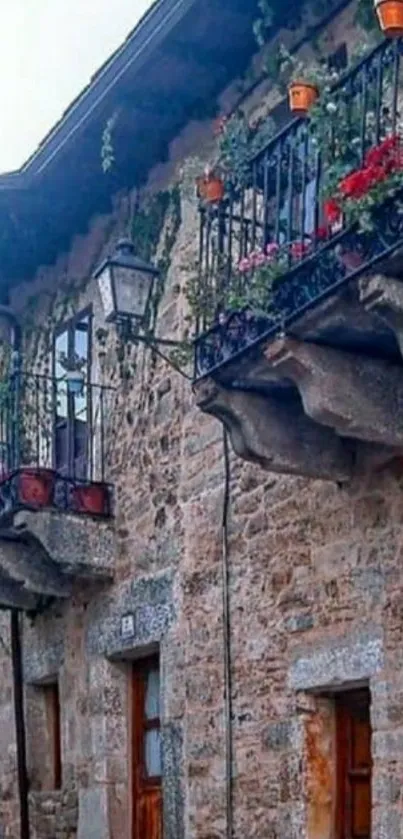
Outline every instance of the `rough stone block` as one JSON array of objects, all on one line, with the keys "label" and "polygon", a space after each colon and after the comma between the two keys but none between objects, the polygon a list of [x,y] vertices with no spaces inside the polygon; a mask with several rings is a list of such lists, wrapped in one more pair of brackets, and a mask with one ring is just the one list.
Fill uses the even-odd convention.
[{"label": "rough stone block", "polygon": [[[97,602],[91,605],[91,619],[88,624],[86,639],[86,647],[89,652],[101,652],[112,658],[126,657],[130,654],[138,654],[145,650],[155,648],[159,644],[171,625],[175,615],[172,574],[170,572],[129,582],[119,588],[114,588],[114,597],[100,597]],[[133,633],[127,638],[123,637],[121,632],[122,616],[132,614],[134,621]]]},{"label": "rough stone block", "polygon": [[347,689],[349,685],[368,679],[382,668],[383,662],[383,650],[382,639],[378,633],[363,633],[355,638],[345,637],[335,640],[330,640],[326,643],[322,641],[310,650],[306,650],[296,654],[289,671],[289,685],[293,688],[299,690],[312,690],[345,685]]},{"label": "rough stone block", "polygon": [[79,813],[77,839],[110,839],[109,827],[107,787],[95,787],[93,788],[80,790],[79,797]]},{"label": "rough stone block", "polygon": [[116,529],[114,523],[88,517],[47,511],[36,512],[22,511],[16,514],[14,522],[15,529],[22,533],[27,530],[33,534],[64,573],[70,573],[76,576],[84,575],[110,578],[113,572],[116,550]]},{"label": "rough stone block", "polygon": [[284,338],[272,343],[266,350],[266,357],[272,365],[295,383],[299,390],[306,414],[317,422],[334,429],[340,435],[399,448],[403,447],[403,369],[398,365],[288,338]]},{"label": "rough stone block", "polygon": [[352,450],[329,429],[324,429],[304,414],[298,397],[291,394],[286,399],[274,396],[263,396],[253,392],[234,389],[226,390],[210,380],[197,387],[196,398],[201,409],[217,417],[227,428],[234,450],[241,458],[257,463],[268,471],[343,482],[348,481],[351,476],[353,460]]},{"label": "rough stone block", "polygon": [[388,325],[395,334],[400,350],[403,355],[403,284],[401,281],[380,275],[360,279],[359,286],[360,300],[366,310],[373,312],[383,321]]}]

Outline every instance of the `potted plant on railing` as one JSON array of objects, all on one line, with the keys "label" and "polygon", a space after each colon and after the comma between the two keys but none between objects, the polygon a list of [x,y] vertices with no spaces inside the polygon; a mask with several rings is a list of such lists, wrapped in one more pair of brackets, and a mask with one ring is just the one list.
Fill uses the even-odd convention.
[{"label": "potted plant on railing", "polygon": [[332,195],[324,202],[324,211],[328,221],[330,211],[334,220],[338,217],[343,219],[346,225],[357,224],[360,232],[371,231],[374,225],[374,212],[389,199],[393,198],[403,186],[402,180],[403,164],[403,147],[400,134],[392,134],[367,151],[362,166],[352,170],[343,176],[333,188]]},{"label": "potted plant on railing", "polygon": [[275,122],[269,117],[261,118],[253,123],[249,122],[242,109],[239,109],[229,117],[222,117],[215,122],[214,133],[218,139],[217,160],[215,166],[206,168],[204,175],[196,179],[198,196],[203,202],[214,206],[220,203],[226,194],[231,194],[236,198],[242,190],[252,186],[252,172],[251,161],[267,144],[275,132]]},{"label": "potted plant on railing", "polygon": [[276,127],[273,119],[269,116],[261,118],[253,123],[249,122],[243,110],[239,109],[228,118],[221,118],[216,125],[215,133],[218,138],[218,157],[220,168],[224,175],[225,180],[235,192],[241,189],[250,187],[252,177],[251,160],[263,150],[275,133]]},{"label": "potted plant on railing", "polygon": [[55,482],[55,478],[53,470],[43,467],[22,467],[19,472],[18,477],[18,497],[21,504],[37,509],[50,506],[52,502]]},{"label": "potted plant on railing", "polygon": [[[234,274],[231,278],[231,284],[228,297],[229,307],[234,310],[246,308],[257,314],[265,314],[280,321],[283,313],[276,304],[276,292],[282,279],[292,268],[311,254],[313,246],[313,238],[306,236],[303,240],[299,239],[286,243],[269,242],[264,249],[257,249],[241,259]],[[320,228],[315,235],[316,240],[326,237],[326,231]]]},{"label": "potted plant on railing", "polygon": [[78,485],[73,488],[73,506],[75,511],[84,513],[95,516],[108,514],[109,496],[106,485],[93,483],[86,485]]},{"label": "potted plant on railing", "polygon": [[80,396],[83,391],[85,380],[85,374],[84,369],[87,363],[86,359],[75,353],[71,356],[64,353],[65,352],[60,352],[58,356],[57,361],[64,371],[64,378],[66,382],[68,392],[73,395]]},{"label": "potted plant on railing", "polygon": [[382,32],[389,37],[397,38],[403,36],[403,0],[374,0],[375,9]]},{"label": "potted plant on railing", "polygon": [[281,51],[281,72],[288,80],[289,108],[296,116],[306,116],[314,106],[323,90],[328,88],[339,78],[338,73],[329,69],[328,60],[324,59],[316,64],[307,64],[289,52],[283,47]]},{"label": "potted plant on railing", "polygon": [[221,202],[224,196],[225,187],[224,185],[224,181],[217,169],[212,169],[206,167],[204,174],[196,179],[198,197],[208,204],[217,204]]}]

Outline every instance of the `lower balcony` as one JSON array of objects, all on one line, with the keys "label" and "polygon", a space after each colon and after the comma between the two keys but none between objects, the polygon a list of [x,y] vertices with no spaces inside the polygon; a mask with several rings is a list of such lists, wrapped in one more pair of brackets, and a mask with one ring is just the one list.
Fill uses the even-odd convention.
[{"label": "lower balcony", "polygon": [[390,460],[403,453],[403,213],[403,151],[400,121],[403,89],[401,61],[403,41],[383,42],[340,81],[310,118],[293,120],[250,164],[250,177],[243,189],[230,189],[222,202],[200,208],[200,272],[198,290],[199,308],[195,346],[195,392],[199,407],[219,418],[227,428],[238,455],[257,462],[269,470],[344,482],[356,472]]},{"label": "lower balcony", "polygon": [[107,481],[109,428],[114,391],[108,388],[82,383],[73,387],[71,382],[16,370],[0,388],[0,605],[35,611],[55,597],[69,597],[76,582],[104,582],[111,578],[111,564],[113,557],[113,531],[111,525],[113,510],[113,486]]}]

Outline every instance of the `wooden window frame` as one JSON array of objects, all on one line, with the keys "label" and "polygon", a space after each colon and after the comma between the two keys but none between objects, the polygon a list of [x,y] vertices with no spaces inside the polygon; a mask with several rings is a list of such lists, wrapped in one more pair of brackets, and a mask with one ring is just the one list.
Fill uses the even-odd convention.
[{"label": "wooden window frame", "polygon": [[132,669],[133,715],[132,746],[132,752],[134,759],[140,765],[141,782],[143,787],[159,787],[162,783],[162,775],[152,776],[148,776],[145,759],[145,735],[147,731],[154,730],[161,731],[161,720],[160,716],[149,719],[146,718],[145,713],[146,683],[148,673],[152,670],[160,669],[160,662],[159,655],[155,654],[139,662],[134,663]]},{"label": "wooden window frame", "polygon": [[77,324],[81,322],[84,318],[88,317],[88,349],[87,353],[88,357],[88,377],[90,373],[92,350],[92,337],[93,315],[93,306],[90,304],[71,317],[63,321],[56,326],[53,332],[52,353],[52,365],[53,377],[56,373],[56,339],[65,332],[67,332],[68,354],[75,349],[72,344],[72,337]]}]

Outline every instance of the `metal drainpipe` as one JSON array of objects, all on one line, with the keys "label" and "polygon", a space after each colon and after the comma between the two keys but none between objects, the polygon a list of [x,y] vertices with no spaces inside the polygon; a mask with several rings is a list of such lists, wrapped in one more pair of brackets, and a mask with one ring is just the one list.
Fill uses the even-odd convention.
[{"label": "metal drainpipe", "polygon": [[229,577],[228,517],[230,498],[230,468],[228,434],[224,428],[223,435],[224,469],[225,471],[222,522],[222,576],[223,618],[224,670],[225,733],[225,768],[226,790],[226,833],[227,839],[233,839],[233,775],[232,771],[233,757],[232,712],[231,635],[230,608]]},{"label": "metal drainpipe", "polygon": [[[15,728],[17,757],[17,771],[20,807],[20,839],[30,839],[29,804],[28,794],[29,790],[26,755],[26,738],[24,708],[23,669],[21,636],[19,616],[19,611],[13,608],[10,612],[10,626],[13,684]],[[21,343],[21,330],[16,316],[8,306],[0,305],[0,315],[8,318],[12,327],[11,344],[13,352],[13,370],[18,370],[19,366]],[[15,405],[17,417],[19,405]],[[19,398],[17,392],[16,401]]]}]

